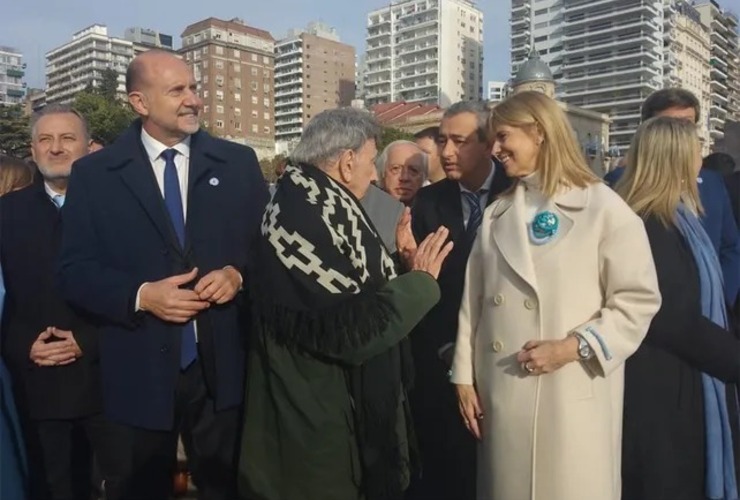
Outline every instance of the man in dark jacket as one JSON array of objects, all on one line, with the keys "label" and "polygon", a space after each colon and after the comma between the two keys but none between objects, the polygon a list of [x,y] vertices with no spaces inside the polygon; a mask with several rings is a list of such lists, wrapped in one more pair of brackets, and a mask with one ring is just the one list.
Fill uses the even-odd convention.
[{"label": "man in dark jacket", "polygon": [[3,323],[2,353],[12,373],[28,450],[32,499],[81,499],[90,498],[92,451],[94,447],[105,472],[105,438],[108,425],[102,415],[97,336],[96,329],[65,302],[55,280],[62,225],[59,211],[64,202],[72,163],[88,152],[88,131],[83,118],[69,107],[50,104],[34,117],[32,128],[32,153],[42,178],[30,186],[0,197],[0,254],[7,292]]}]

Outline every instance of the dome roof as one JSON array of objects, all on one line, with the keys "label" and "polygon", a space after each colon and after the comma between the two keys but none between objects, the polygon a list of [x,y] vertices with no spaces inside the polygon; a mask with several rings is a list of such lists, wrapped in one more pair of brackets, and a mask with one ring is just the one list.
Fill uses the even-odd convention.
[{"label": "dome roof", "polygon": [[513,84],[515,85],[530,82],[540,81],[543,82],[554,82],[553,76],[547,64],[540,59],[539,55],[536,51],[532,51],[529,55],[528,59],[521,65],[514,79]]}]

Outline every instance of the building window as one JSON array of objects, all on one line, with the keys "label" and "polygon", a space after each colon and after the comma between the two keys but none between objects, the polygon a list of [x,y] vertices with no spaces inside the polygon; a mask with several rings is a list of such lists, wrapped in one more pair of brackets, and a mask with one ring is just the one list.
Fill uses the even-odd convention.
[{"label": "building window", "polygon": [[203,63],[203,67],[204,69],[208,68],[209,61],[208,60],[204,60]]},{"label": "building window", "polygon": [[235,116],[241,116],[241,109],[235,106],[234,111]]},{"label": "building window", "polygon": [[258,83],[256,82],[251,82],[250,86],[251,86],[252,91],[257,91],[258,89]]},{"label": "building window", "polygon": [[252,110],[251,114],[252,118],[258,119],[256,118],[258,118],[258,114],[257,110]]},{"label": "building window", "polygon": [[239,63],[235,63],[233,66],[234,72],[236,73],[240,73],[241,69],[241,64]]},{"label": "building window", "polygon": [[251,58],[252,62],[257,62],[258,60],[258,56],[255,54],[251,54]]},{"label": "building window", "polygon": [[236,130],[241,131],[241,123],[240,121],[236,121],[234,125],[235,129]]},{"label": "building window", "polygon": [[209,107],[208,105],[204,105],[203,108],[203,113],[206,114],[209,112]]},{"label": "building window", "polygon": [[223,101],[223,91],[219,90],[217,90],[216,93],[216,97],[218,101]]},{"label": "building window", "polygon": [[240,58],[240,50],[236,49],[234,49],[233,52],[233,56],[237,58]]},{"label": "building window", "polygon": [[224,79],[222,75],[217,75],[216,78],[216,83],[218,86],[222,86],[224,82]]},{"label": "building window", "polygon": [[216,55],[222,55],[224,54],[224,50],[222,46],[216,46],[215,53],[216,51]]},{"label": "building window", "polygon": [[256,124],[252,124],[251,129],[253,133],[258,133],[258,125]]},{"label": "building window", "polygon": [[265,120],[269,120],[270,118],[270,114],[269,112],[265,112],[263,113],[263,117]]},{"label": "building window", "polygon": [[265,65],[269,65],[270,61],[269,57],[265,56],[263,58],[263,64]]},{"label": "building window", "polygon": [[224,128],[224,124],[222,120],[216,120],[216,127],[219,128]]},{"label": "building window", "polygon": [[208,53],[208,46],[204,46],[202,49],[202,53],[203,55],[207,55]]},{"label": "building window", "polygon": [[241,89],[242,87],[241,83],[241,79],[237,77],[235,77],[233,81],[234,87],[237,89]]},{"label": "building window", "polygon": [[270,71],[268,69],[264,69],[266,70],[263,70],[263,77],[268,78],[270,77]]},{"label": "building window", "polygon": [[[191,52],[186,52],[186,61],[190,61],[191,59]],[[94,53],[93,56],[94,57],[96,57],[96,55],[94,55],[98,53]]]},{"label": "building window", "polygon": [[265,134],[269,134],[271,130],[269,126],[265,126],[263,127],[263,131]]},{"label": "building window", "polygon": [[216,63],[216,69],[224,69],[224,65],[223,61],[219,60],[217,60]]},{"label": "building window", "polygon": [[252,96],[251,99],[251,101],[253,105],[257,105],[258,103],[258,97],[256,96]]},{"label": "building window", "polygon": [[222,114],[224,113],[224,109],[222,105],[217,105],[216,108],[216,113],[218,114]]},{"label": "building window", "polygon": [[208,90],[204,90],[203,93],[203,98],[206,99],[209,97],[209,92]]},{"label": "building window", "polygon": [[193,55],[193,59],[196,61],[201,59],[201,55],[200,52],[194,52]]},{"label": "building window", "polygon": [[206,84],[207,84],[209,80],[209,76],[208,75],[204,75],[203,78],[203,83]]},{"label": "building window", "polygon": [[234,93],[234,98],[235,102],[241,102],[241,94],[239,93]]},{"label": "building window", "polygon": [[269,98],[265,98],[264,97],[263,102],[264,107],[270,107],[270,100]]},{"label": "building window", "polygon": [[264,84],[264,93],[269,93],[270,91],[270,85],[268,84]]}]

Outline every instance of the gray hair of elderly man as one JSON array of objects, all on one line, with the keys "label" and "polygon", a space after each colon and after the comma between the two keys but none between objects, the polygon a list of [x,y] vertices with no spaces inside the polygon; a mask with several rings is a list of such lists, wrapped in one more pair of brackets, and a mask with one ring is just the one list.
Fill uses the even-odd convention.
[{"label": "gray hair of elderly man", "polygon": [[422,182],[426,181],[428,177],[429,163],[428,155],[414,142],[406,140],[396,140],[387,145],[382,152],[376,159],[375,164],[379,180],[384,178],[384,177],[389,155],[392,149],[397,146],[406,145],[414,147],[421,154],[422,162]]},{"label": "gray hair of elderly man", "polygon": [[323,111],[312,118],[304,130],[300,140],[289,157],[295,163],[305,163],[321,168],[331,165],[346,150],[358,151],[369,140],[373,140],[377,145],[380,136],[381,128],[374,116],[367,111],[353,108],[340,108]]},{"label": "gray hair of elderly man", "polygon": [[82,114],[71,106],[66,104],[58,104],[49,104],[33,114],[30,121],[31,135],[32,139],[35,139],[39,120],[46,116],[62,114],[71,114],[77,117],[80,121],[84,135],[83,139],[87,142],[90,140],[90,135],[87,121]]}]

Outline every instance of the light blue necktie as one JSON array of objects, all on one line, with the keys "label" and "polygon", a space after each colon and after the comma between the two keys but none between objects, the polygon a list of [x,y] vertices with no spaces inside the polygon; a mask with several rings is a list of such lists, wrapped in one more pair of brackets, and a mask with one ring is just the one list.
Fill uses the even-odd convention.
[{"label": "light blue necktie", "polygon": [[64,204],[65,200],[65,195],[61,194],[55,194],[52,198],[53,203],[55,204],[58,209],[61,209]]},{"label": "light blue necktie", "polygon": [[[185,223],[181,192],[177,170],[174,159],[178,152],[173,149],[167,149],[161,153],[161,157],[165,160],[164,181],[164,200],[174,229],[181,247],[184,248],[185,244]],[[193,363],[197,357],[197,349],[194,324],[191,320],[182,327],[181,358],[180,362],[181,369],[185,369]]]}]

